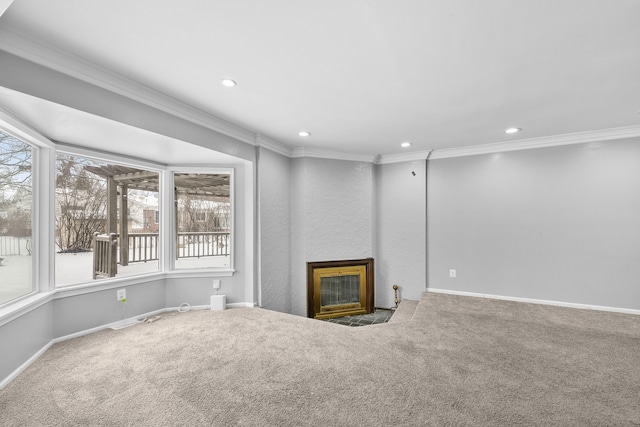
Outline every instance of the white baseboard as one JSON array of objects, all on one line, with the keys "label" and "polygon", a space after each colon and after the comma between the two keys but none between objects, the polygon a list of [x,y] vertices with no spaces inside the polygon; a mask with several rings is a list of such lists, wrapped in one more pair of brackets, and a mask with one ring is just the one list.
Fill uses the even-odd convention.
[{"label": "white baseboard", "polygon": [[150,312],[138,315],[114,322],[92,328],[56,338],[53,339],[53,343],[57,343],[82,336],[87,335],[106,329],[112,329],[117,330],[127,326],[130,326],[137,323],[139,319],[156,315],[166,312],[169,309],[159,309]]},{"label": "white baseboard", "polygon": [[236,307],[249,307],[251,308],[259,306],[257,304],[257,303],[242,302],[240,303],[229,303],[228,302],[227,307],[231,308]]},{"label": "white baseboard", "polygon": [[28,359],[24,363],[5,378],[0,381],[0,390],[1,390],[20,374],[25,370],[33,363],[53,345],[54,341],[52,340],[44,346]]},{"label": "white baseboard", "polygon": [[427,288],[426,292],[438,293],[465,296],[484,298],[528,303],[537,304],[557,306],[582,309],[603,311],[629,314],[640,315],[640,310],[620,308],[616,307],[602,306],[564,302],[549,300],[544,300],[516,297],[478,293],[432,288]]}]

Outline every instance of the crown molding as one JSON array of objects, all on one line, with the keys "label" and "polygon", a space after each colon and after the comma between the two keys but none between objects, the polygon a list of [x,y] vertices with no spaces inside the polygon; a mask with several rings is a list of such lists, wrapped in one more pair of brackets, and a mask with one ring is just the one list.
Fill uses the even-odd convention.
[{"label": "crown molding", "polygon": [[292,147],[259,133],[256,138],[256,145],[270,150],[274,152],[290,158],[320,158],[336,160],[357,161],[362,162],[377,163],[380,156],[376,155],[347,153],[310,147]]},{"label": "crown molding", "polygon": [[380,155],[360,154],[347,153],[308,147],[295,147],[292,151],[291,158],[305,158],[305,157],[352,161],[363,162],[376,163]]},{"label": "crown molding", "polygon": [[380,164],[387,164],[404,162],[413,161],[418,161],[425,160],[429,157],[433,150],[428,150],[426,151],[419,151],[407,153],[403,153],[386,155],[381,155],[377,163]]},{"label": "crown molding", "polygon": [[292,147],[291,147],[276,140],[261,134],[257,134],[256,139],[255,146],[263,147],[278,154],[291,158],[293,151]]},{"label": "crown molding", "polygon": [[6,52],[45,67],[136,101],[217,132],[255,146],[256,134],[241,127],[198,109],[190,105],[117,74],[107,70],[89,61],[42,42],[34,40],[23,35],[13,29],[0,28],[0,49]]},{"label": "crown molding", "polygon": [[12,112],[0,106],[0,129],[1,129],[9,133],[15,137],[24,141],[29,142],[42,147],[54,148],[54,143],[42,134],[39,131],[28,125],[25,122]]},{"label": "crown molding", "polygon": [[429,159],[440,159],[493,153],[559,146],[583,143],[602,141],[631,138],[640,136],[640,125],[635,126],[631,126],[607,129],[572,133],[511,141],[455,148],[434,150]]},{"label": "crown molding", "polygon": [[0,16],[2,16],[11,5],[13,2],[13,0],[1,0],[0,3]]},{"label": "crown molding", "polygon": [[388,164],[415,161],[451,158],[493,153],[550,147],[583,143],[640,137],[640,125],[623,127],[534,138],[447,149],[441,149],[384,155],[352,154],[307,147],[292,147],[259,134],[256,139],[256,145],[262,146],[282,155],[293,158],[299,158],[310,157],[341,160],[371,162],[377,164]]}]

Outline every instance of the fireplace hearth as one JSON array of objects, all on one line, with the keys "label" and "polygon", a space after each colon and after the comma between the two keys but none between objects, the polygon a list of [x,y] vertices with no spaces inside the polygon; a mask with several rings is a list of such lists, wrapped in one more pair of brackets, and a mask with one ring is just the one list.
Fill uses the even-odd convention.
[{"label": "fireplace hearth", "polygon": [[323,319],[370,313],[374,312],[374,262],[372,258],[368,259],[313,262],[307,262],[308,317],[319,319]]}]

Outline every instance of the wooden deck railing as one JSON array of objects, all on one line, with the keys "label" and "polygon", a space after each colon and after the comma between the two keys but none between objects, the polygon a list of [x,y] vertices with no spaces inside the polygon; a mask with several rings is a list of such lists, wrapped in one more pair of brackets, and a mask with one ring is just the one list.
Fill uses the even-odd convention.
[{"label": "wooden deck railing", "polygon": [[158,260],[158,233],[132,233],[128,235],[129,242],[128,261],[132,263],[137,262],[145,262],[154,260]]},{"label": "wooden deck railing", "polygon": [[118,235],[116,233],[104,234],[94,233],[93,244],[93,279],[96,279],[98,276],[103,277],[115,277],[117,270],[117,239]]},{"label": "wooden deck railing", "polygon": [[[230,254],[230,232],[179,232],[177,238],[176,258],[195,258],[215,256],[226,256]],[[108,234],[95,233],[93,241],[93,278],[102,277],[113,277],[117,274],[118,254],[118,234],[114,233]],[[129,263],[145,262],[159,259],[158,248],[158,233],[132,233],[128,235],[128,258]]]},{"label": "wooden deck railing", "polygon": [[177,244],[176,257],[181,258],[217,256],[225,256],[230,254],[230,233],[226,232],[179,232],[177,238]]},{"label": "wooden deck railing", "polygon": [[[177,238],[177,249],[176,254],[178,258],[219,256],[224,256],[229,255],[229,249],[230,233],[226,232],[179,232]],[[158,259],[158,233],[133,233],[128,235],[129,241],[129,262],[144,262]]]}]

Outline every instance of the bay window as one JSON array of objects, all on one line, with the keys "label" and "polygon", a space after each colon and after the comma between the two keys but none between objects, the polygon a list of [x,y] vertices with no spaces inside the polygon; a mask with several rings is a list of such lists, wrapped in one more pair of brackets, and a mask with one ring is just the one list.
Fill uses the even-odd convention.
[{"label": "bay window", "polygon": [[28,294],[34,291],[33,270],[33,176],[32,171],[34,147],[6,133],[0,131],[0,305]]},{"label": "bay window", "polygon": [[175,270],[189,274],[228,274],[233,271],[233,169],[202,168],[161,166],[151,163],[38,140],[26,142],[0,130],[0,306],[38,291],[49,292],[72,286],[108,283],[109,279],[130,277]]}]

